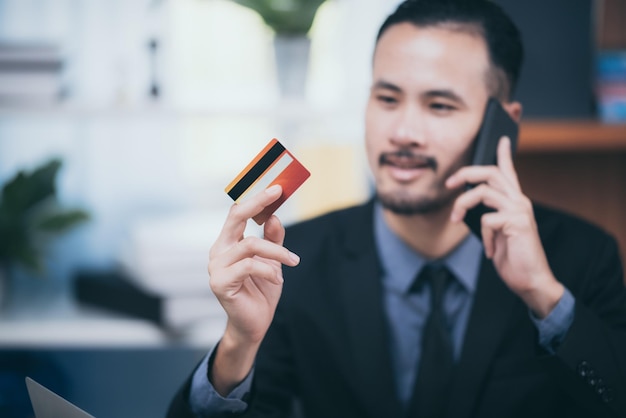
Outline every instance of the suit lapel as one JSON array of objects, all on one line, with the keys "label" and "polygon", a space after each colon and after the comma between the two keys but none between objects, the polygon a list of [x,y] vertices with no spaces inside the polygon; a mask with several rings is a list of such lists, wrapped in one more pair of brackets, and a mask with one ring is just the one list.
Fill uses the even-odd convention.
[{"label": "suit lapel", "polygon": [[[523,306],[523,302],[512,292],[508,288],[498,275],[492,262],[483,257],[477,290],[466,332],[461,356],[451,390],[450,405],[446,416],[450,418],[464,418],[472,416],[489,371],[491,363],[502,339],[513,324],[513,312],[515,306]],[[546,220],[545,213],[541,206],[534,205],[534,213],[544,248],[556,225]]]},{"label": "suit lapel", "polygon": [[400,405],[396,395],[390,354],[388,326],[386,322],[382,298],[381,269],[374,241],[373,230],[372,204],[370,203],[365,210],[349,220],[345,243],[345,252],[337,270],[340,296],[347,323],[347,330],[350,354],[354,364],[353,384],[358,395],[374,416],[385,417],[400,416]]},{"label": "suit lapel", "polygon": [[510,319],[513,308],[519,301],[506,286],[496,272],[492,262],[483,257],[478,285],[466,332],[460,360],[453,380],[447,416],[457,418],[470,417],[477,401],[490,368],[490,364],[496,352],[500,342],[510,326]]}]

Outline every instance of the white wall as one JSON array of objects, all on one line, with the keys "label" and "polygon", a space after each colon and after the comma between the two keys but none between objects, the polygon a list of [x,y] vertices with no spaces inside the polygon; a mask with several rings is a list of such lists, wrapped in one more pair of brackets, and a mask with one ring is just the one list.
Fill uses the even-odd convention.
[{"label": "white wall", "polygon": [[[271,137],[279,137],[293,152],[300,151],[305,160],[311,147],[353,149],[354,160],[346,169],[366,172],[361,157],[362,109],[368,92],[372,46],[378,25],[397,0],[335,0],[322,7],[311,33],[311,62],[306,97],[300,101],[284,102],[277,91],[271,31],[251,12],[227,0],[0,0],[0,40],[49,41],[59,43],[67,58],[63,78],[69,96],[57,106],[29,107],[0,106],[0,182],[12,176],[18,169],[31,168],[54,155],[64,158],[64,167],[59,179],[59,193],[64,204],[80,206],[92,212],[92,222],[60,240],[49,252],[49,276],[63,281],[75,266],[106,266],[114,263],[135,220],[172,214],[205,212],[208,216],[224,216],[230,203],[222,188]],[[154,35],[161,41],[156,73],[162,84],[162,97],[155,102],[147,95],[151,73],[147,43]],[[349,201],[365,194],[367,186],[363,176],[355,174],[344,188],[354,192]],[[301,213],[288,204],[279,212],[287,222],[298,219]],[[326,167],[322,161],[314,166]]]}]

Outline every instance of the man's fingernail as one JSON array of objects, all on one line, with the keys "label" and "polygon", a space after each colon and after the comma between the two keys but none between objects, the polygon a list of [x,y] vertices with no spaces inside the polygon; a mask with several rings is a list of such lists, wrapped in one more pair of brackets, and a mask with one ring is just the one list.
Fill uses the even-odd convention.
[{"label": "man's fingernail", "polygon": [[292,252],[289,252],[289,256],[292,261],[297,264],[300,262],[300,257],[296,254]]},{"label": "man's fingernail", "polygon": [[278,192],[278,191],[282,189],[280,185],[276,184],[267,188],[266,191],[269,194],[274,194]]}]

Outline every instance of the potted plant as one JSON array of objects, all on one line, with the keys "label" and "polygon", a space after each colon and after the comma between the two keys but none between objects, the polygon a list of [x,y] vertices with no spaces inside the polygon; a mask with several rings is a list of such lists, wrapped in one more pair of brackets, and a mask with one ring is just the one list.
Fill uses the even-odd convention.
[{"label": "potted plant", "polygon": [[318,9],[326,0],[233,0],[236,2],[253,10],[259,14],[265,22],[275,33],[274,44],[278,80],[283,96],[299,98],[304,95],[304,87],[308,65],[308,60],[310,48],[310,40],[307,36]]},{"label": "potted plant", "polygon": [[41,253],[44,240],[63,232],[76,225],[88,219],[88,214],[83,210],[61,208],[56,199],[56,189],[55,182],[57,174],[62,165],[61,160],[53,159],[30,172],[20,171],[2,186],[0,197],[0,304],[6,304],[11,285],[9,275],[13,267],[23,267],[39,274],[43,271]]},{"label": "potted plant", "polygon": [[257,12],[263,19],[268,26],[272,28],[277,35],[288,37],[298,37],[305,36],[310,29],[319,6],[326,0],[235,0],[236,2]]}]

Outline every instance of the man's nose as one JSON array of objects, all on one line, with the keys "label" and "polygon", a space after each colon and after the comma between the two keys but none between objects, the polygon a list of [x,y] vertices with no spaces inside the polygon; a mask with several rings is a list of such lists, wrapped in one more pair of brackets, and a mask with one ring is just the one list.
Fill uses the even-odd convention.
[{"label": "man's nose", "polygon": [[415,106],[407,105],[398,111],[397,116],[394,122],[394,126],[392,131],[390,140],[395,145],[403,147],[419,147],[425,145],[425,138],[424,131],[425,125],[423,116]]}]

